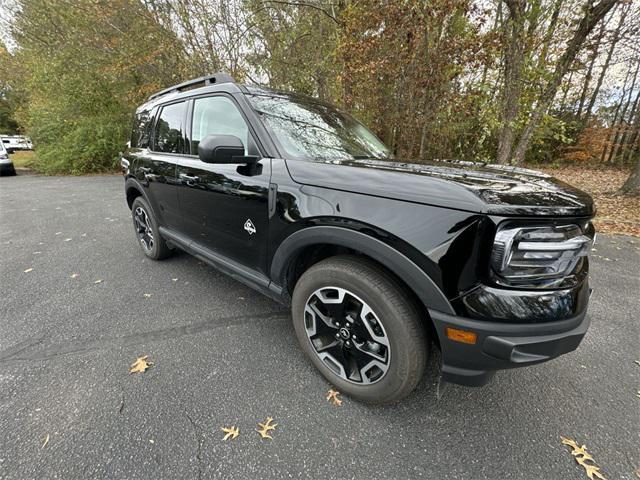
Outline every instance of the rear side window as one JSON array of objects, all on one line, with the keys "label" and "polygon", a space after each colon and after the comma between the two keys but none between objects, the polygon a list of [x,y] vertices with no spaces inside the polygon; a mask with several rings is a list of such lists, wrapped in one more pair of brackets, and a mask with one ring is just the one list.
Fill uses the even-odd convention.
[{"label": "rear side window", "polygon": [[155,127],[154,146],[154,150],[159,152],[176,153],[183,153],[184,149],[184,116],[186,104],[185,102],[178,103],[164,106],[161,111]]},{"label": "rear side window", "polygon": [[140,112],[135,115],[130,145],[134,148],[146,148],[149,146],[152,121],[155,115],[157,109],[154,107],[153,109]]}]

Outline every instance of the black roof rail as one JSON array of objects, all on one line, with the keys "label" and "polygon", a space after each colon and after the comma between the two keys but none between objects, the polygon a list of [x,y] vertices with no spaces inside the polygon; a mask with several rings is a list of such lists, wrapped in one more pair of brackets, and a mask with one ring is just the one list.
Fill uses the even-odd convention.
[{"label": "black roof rail", "polygon": [[231,76],[225,73],[220,72],[207,75],[201,77],[186,81],[182,83],[169,87],[151,95],[148,100],[154,99],[169,93],[182,91],[200,83],[204,84],[203,86],[214,84],[229,83],[234,83],[235,81]]}]

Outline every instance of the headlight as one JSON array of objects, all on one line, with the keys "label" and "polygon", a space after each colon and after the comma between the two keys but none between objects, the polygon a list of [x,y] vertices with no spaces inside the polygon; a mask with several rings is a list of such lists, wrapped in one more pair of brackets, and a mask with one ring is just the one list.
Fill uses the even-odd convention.
[{"label": "headlight", "polygon": [[573,224],[557,226],[516,227],[509,227],[499,230],[495,237],[491,261],[492,268],[496,275],[498,282],[509,285],[536,284],[540,286],[552,286],[575,272],[583,258],[588,254],[589,248],[593,241],[594,232],[591,224],[585,225],[584,231],[580,226]]}]

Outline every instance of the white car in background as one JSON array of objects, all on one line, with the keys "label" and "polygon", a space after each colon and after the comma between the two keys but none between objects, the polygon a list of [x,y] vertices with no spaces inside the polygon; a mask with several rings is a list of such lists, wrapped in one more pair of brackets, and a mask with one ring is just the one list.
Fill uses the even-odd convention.
[{"label": "white car in background", "polygon": [[32,150],[33,146],[30,138],[25,136],[19,135],[0,135],[3,144],[5,149],[10,153],[21,150]]},{"label": "white car in background", "polygon": [[9,176],[16,175],[16,172],[13,163],[9,157],[9,155],[5,148],[3,143],[0,143],[0,176]]}]

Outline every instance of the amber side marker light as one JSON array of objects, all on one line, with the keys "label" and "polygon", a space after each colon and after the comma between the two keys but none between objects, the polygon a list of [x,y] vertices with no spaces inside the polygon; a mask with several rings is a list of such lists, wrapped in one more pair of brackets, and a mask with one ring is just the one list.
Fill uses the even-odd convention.
[{"label": "amber side marker light", "polygon": [[477,334],[474,332],[453,328],[447,327],[446,329],[447,337],[451,340],[463,343],[470,344],[475,344],[477,340]]}]

